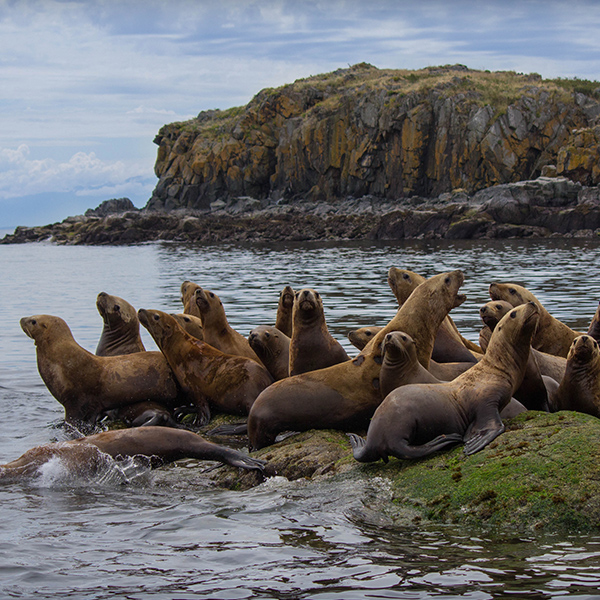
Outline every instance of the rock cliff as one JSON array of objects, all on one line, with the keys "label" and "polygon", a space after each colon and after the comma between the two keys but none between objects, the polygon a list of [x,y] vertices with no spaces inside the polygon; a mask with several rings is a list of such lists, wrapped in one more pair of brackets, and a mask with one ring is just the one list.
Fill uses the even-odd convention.
[{"label": "rock cliff", "polygon": [[316,201],[368,196],[392,200],[415,196],[431,198],[459,188],[470,194],[491,186],[535,178],[549,165],[556,166],[556,172],[588,186],[600,183],[598,139],[600,132],[595,120],[600,113],[600,90],[577,80],[543,80],[539,75],[475,71],[460,65],[430,68],[415,71],[378,69],[365,63],[298,81],[280,88],[261,90],[246,107],[203,112],[190,121],[164,125],[155,140],[159,147],[155,169],[159,182],[146,208],[155,209],[208,209],[212,202],[244,196],[260,199],[300,198]]}]

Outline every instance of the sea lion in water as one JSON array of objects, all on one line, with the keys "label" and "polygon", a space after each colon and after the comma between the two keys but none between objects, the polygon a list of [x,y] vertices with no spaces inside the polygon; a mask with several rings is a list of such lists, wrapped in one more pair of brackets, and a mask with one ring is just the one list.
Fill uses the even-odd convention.
[{"label": "sea lion in water", "polygon": [[366,326],[349,332],[347,336],[349,340],[357,349],[362,350],[369,342],[383,327],[377,326]]},{"label": "sea lion in water", "polygon": [[257,449],[272,444],[279,433],[288,430],[300,431],[315,428],[351,429],[357,427],[364,428],[381,400],[379,378],[381,366],[381,342],[388,332],[398,330],[405,331],[415,340],[420,363],[428,363],[435,334],[441,322],[452,308],[461,304],[466,297],[457,293],[465,278],[460,270],[435,276],[419,286],[390,322],[356,358],[330,367],[301,374],[276,382],[261,393],[250,410],[248,421],[248,433],[251,447]]},{"label": "sea lion in water", "polygon": [[275,326],[278,329],[288,337],[291,338],[292,334],[292,316],[295,294],[294,289],[288,285],[283,288],[280,294],[278,304]]},{"label": "sea lion in water", "polygon": [[98,416],[106,410],[148,400],[169,406],[176,402],[179,396],[178,385],[163,355],[159,352],[141,352],[117,356],[96,356],[79,345],[75,340],[66,322],[59,317],[47,315],[37,315],[20,319],[22,330],[35,341],[38,370],[50,392],[65,407],[65,419],[67,423],[94,425]]},{"label": "sea lion in water", "polygon": [[189,314],[201,319],[201,314],[196,304],[194,296],[197,289],[201,289],[201,286],[186,279],[181,285],[180,289],[181,295],[181,299],[184,309],[184,314]]},{"label": "sea lion in water", "polygon": [[97,297],[96,305],[103,321],[103,330],[95,352],[97,356],[114,356],[146,351],[140,336],[139,322],[136,309],[129,303],[123,299],[116,296],[110,295],[105,292],[100,292]]},{"label": "sea lion in water", "polygon": [[200,313],[202,321],[204,341],[219,350],[227,354],[248,357],[262,366],[261,361],[249,344],[248,340],[229,325],[222,302],[218,296],[212,291],[197,287],[194,294],[194,299]]},{"label": "sea lion in water", "polygon": [[493,332],[488,349],[482,360],[452,382],[436,384],[416,384],[400,387],[389,394],[375,412],[369,427],[366,440],[354,434],[350,434],[354,458],[361,462],[371,462],[380,459],[387,461],[390,455],[403,459],[420,458],[464,440],[466,454],[472,454],[482,449],[505,430],[499,413],[509,402],[524,373],[529,354],[531,340],[538,322],[539,315],[537,306],[532,302],[514,309],[504,317]]},{"label": "sea lion in water", "polygon": [[[476,362],[482,353],[480,347],[462,336],[450,316],[447,316],[438,330],[432,355],[432,359],[439,363],[448,362]],[[397,300],[399,307],[403,304],[415,288],[426,279],[420,275],[408,270],[391,267],[388,272],[388,283]]]},{"label": "sea lion in water", "polygon": [[277,328],[269,326],[258,326],[251,331],[248,338],[249,343],[251,347],[256,353],[263,364],[276,381],[285,378],[289,376],[289,358],[290,338]]},{"label": "sea lion in water", "polygon": [[291,376],[331,366],[349,360],[349,356],[339,342],[331,336],[326,324],[322,300],[318,292],[309,288],[305,288],[296,293],[293,310],[293,325],[289,351],[289,372]]},{"label": "sea lion in water", "polygon": [[171,367],[182,389],[197,408],[201,423],[206,424],[210,418],[210,406],[224,413],[246,415],[259,393],[272,383],[273,379],[266,369],[256,361],[242,356],[226,354],[206,343],[195,338],[183,330],[174,317],[161,311],[140,309],[138,315],[141,323],[150,333]]},{"label": "sea lion in water", "polygon": [[492,282],[489,287],[489,293],[492,300],[504,300],[514,307],[524,303],[532,301],[536,303],[540,310],[540,320],[537,333],[534,338],[532,346],[537,350],[566,358],[573,340],[582,333],[575,331],[551,315],[531,292],[518,284]]},{"label": "sea lion in water", "polygon": [[106,465],[106,455],[116,459],[139,455],[150,457],[150,466],[157,466],[185,458],[216,461],[246,469],[264,471],[267,463],[250,457],[239,451],[207,441],[198,435],[189,431],[150,426],[141,428],[107,431],[69,441],[50,443],[30,449],[17,459],[0,466],[0,480],[18,479],[40,475],[40,467],[52,460],[59,460],[73,475],[86,476],[92,475]]},{"label": "sea lion in water", "polygon": [[202,320],[198,317],[190,314],[182,313],[171,314],[185,331],[197,339],[204,340]]},{"label": "sea lion in water", "polygon": [[600,351],[597,340],[588,335],[581,335],[573,340],[568,354],[565,374],[551,400],[552,411],[569,410],[590,414],[600,419]]}]

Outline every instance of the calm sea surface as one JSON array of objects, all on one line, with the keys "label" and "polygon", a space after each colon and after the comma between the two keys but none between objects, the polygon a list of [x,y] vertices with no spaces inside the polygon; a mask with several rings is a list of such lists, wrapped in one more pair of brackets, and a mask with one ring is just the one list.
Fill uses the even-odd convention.
[{"label": "calm sea surface", "polygon": [[[438,526],[417,530],[390,526],[374,507],[390,493],[384,480],[305,482],[275,478],[248,492],[215,490],[203,483],[201,462],[185,461],[149,473],[142,465],[129,464],[91,480],[78,480],[50,467],[36,483],[0,485],[0,598],[154,599],[239,598],[400,599],[449,598],[600,598],[600,535],[543,535]],[[451,313],[463,335],[477,341],[479,306],[489,300],[487,288],[492,280],[519,282],[531,289],[552,313],[574,328],[585,330],[600,300],[600,241],[526,241],[501,242],[429,242],[210,247],[154,244],[126,247],[62,247],[45,244],[0,246],[0,463],[12,460],[32,446],[66,437],[61,427],[62,407],[50,396],[37,372],[34,344],[19,328],[20,317],[43,313],[64,317],[80,345],[94,352],[101,330],[101,321],[94,304],[100,290],[125,298],[136,307],[182,312],[178,287],[187,278],[220,294],[231,324],[245,335],[256,325],[274,323],[278,294],[284,285],[315,287],[324,298],[327,321],[332,334],[354,353],[345,336],[349,330],[366,325],[386,323],[395,313],[395,301],[385,281],[389,266],[408,268],[426,276],[459,268],[465,272],[468,301]],[[147,349],[156,348],[144,330]]]}]

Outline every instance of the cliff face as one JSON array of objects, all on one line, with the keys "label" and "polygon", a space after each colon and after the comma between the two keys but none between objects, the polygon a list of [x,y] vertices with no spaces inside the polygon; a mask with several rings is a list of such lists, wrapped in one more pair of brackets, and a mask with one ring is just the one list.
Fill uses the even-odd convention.
[{"label": "cliff face", "polygon": [[545,165],[557,165],[558,172],[590,186],[599,183],[597,131],[594,120],[600,113],[600,103],[591,97],[535,75],[473,71],[459,65],[414,71],[382,70],[365,64],[306,79],[275,89],[262,90],[246,107],[201,113],[195,120],[163,126],[155,140],[159,147],[155,170],[160,180],[148,204],[149,209],[206,208],[215,200],[243,196],[276,199],[295,196],[316,200],[368,195],[389,199],[418,195],[432,197],[462,187],[468,194],[489,186],[537,177]]}]

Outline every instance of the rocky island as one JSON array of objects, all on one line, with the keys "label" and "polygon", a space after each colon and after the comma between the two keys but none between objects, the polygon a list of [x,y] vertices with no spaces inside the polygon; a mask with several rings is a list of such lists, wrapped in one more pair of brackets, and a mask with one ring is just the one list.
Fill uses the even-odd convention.
[{"label": "rocky island", "polygon": [[382,69],[364,63],[299,80],[279,88],[261,90],[245,107],[205,111],[192,120],[164,125],[154,140],[158,147],[155,171],[159,182],[145,207],[138,211],[128,199],[109,200],[87,214],[42,227],[19,227],[0,242],[11,243],[46,240],[64,244],[127,244],[156,240],[216,242],[295,240],[397,239],[422,237],[451,239],[598,235],[600,221],[600,83],[576,79],[542,79],[539,75],[471,70],[462,65],[431,67],[415,71]]}]

